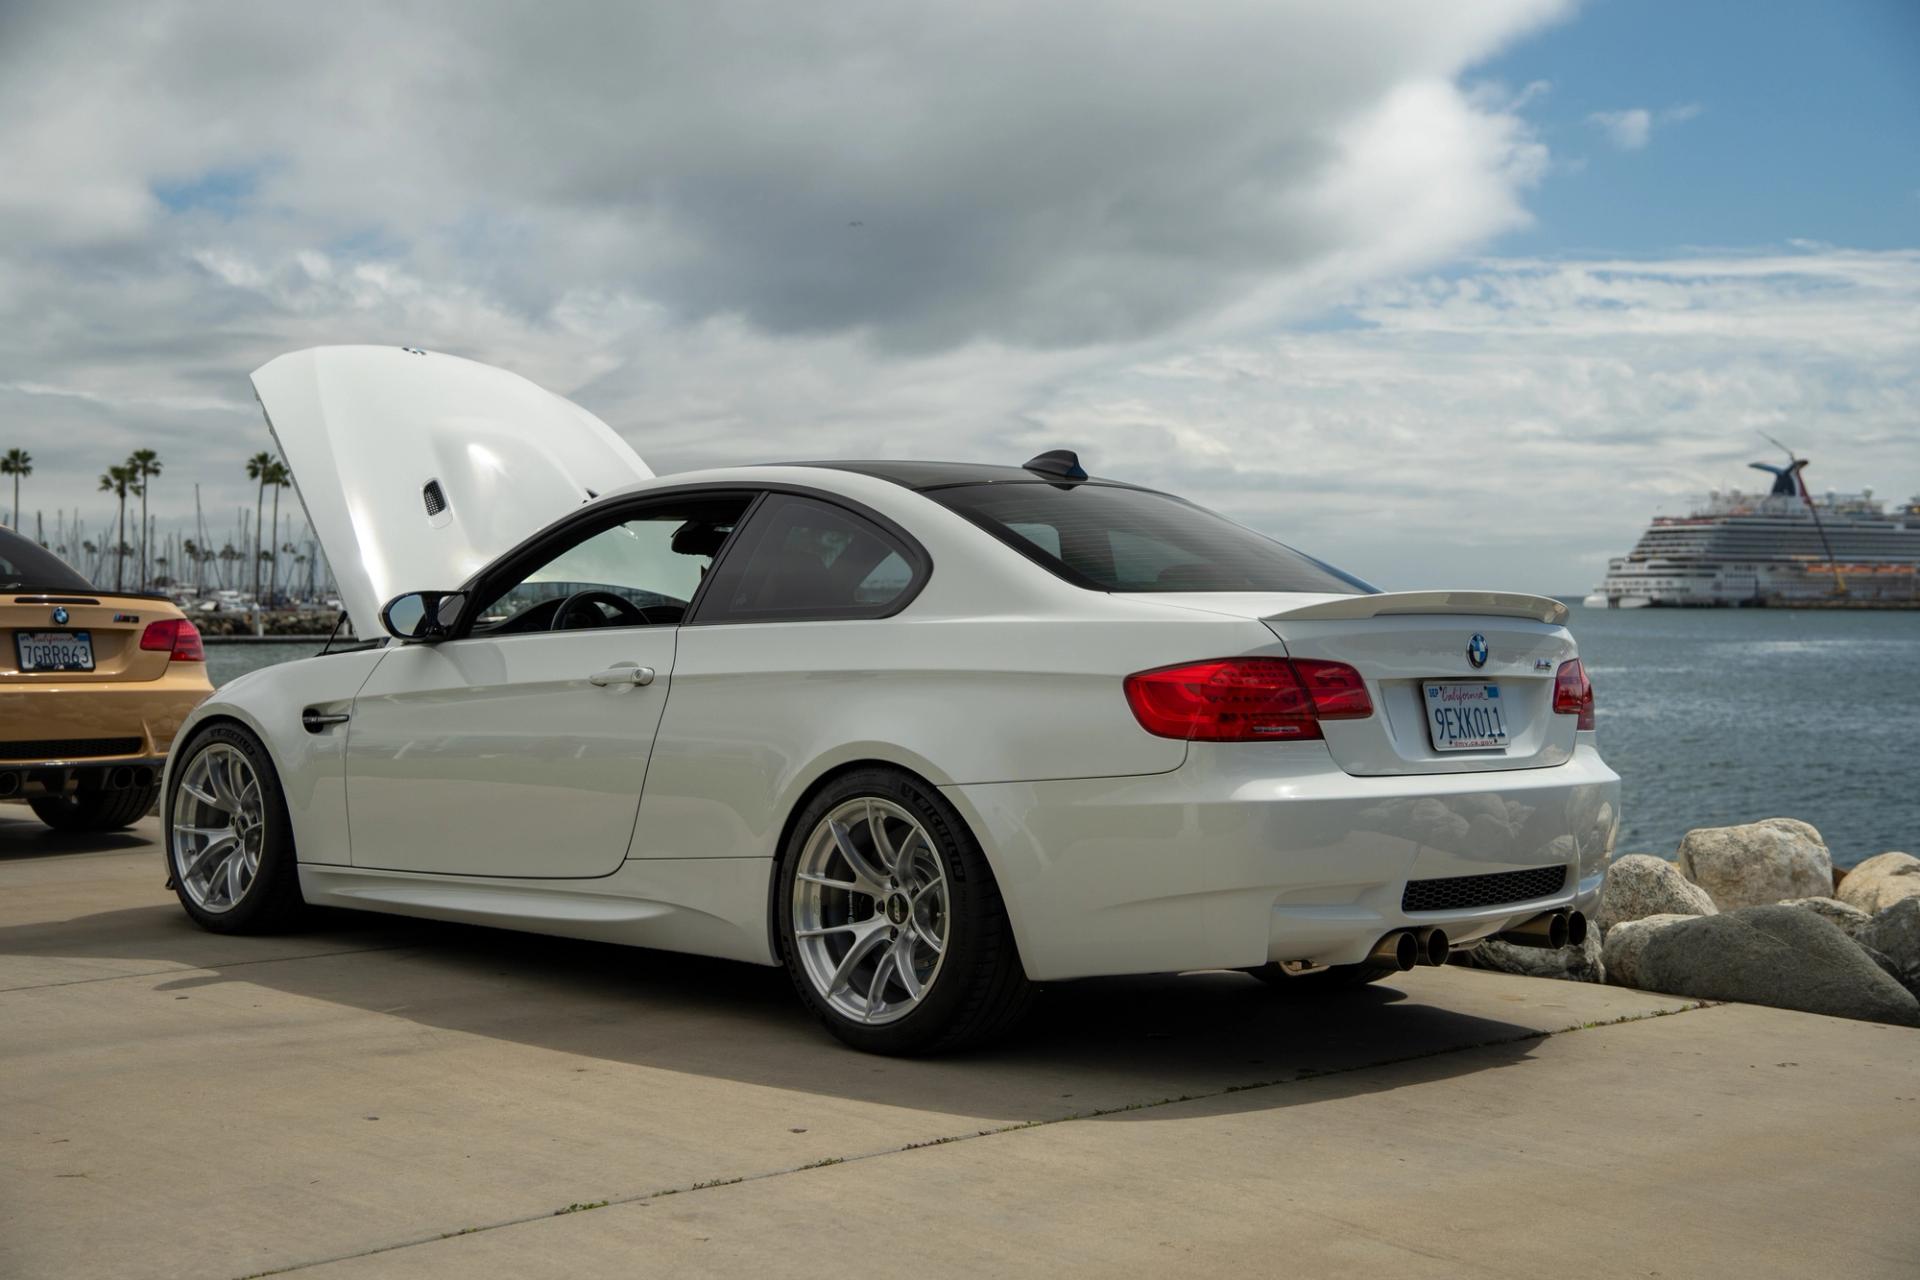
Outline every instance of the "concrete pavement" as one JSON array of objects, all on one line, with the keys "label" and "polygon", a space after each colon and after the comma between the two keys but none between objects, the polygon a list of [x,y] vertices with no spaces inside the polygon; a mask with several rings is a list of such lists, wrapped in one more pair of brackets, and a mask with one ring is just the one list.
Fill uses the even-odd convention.
[{"label": "concrete pavement", "polygon": [[870,1266],[924,1276],[1020,1273],[1379,1275],[1570,1269],[1582,1274],[1913,1276],[1920,1251],[1920,1031],[1453,969],[1419,971],[1331,1006],[1289,1007],[1240,974],[1072,984],[1049,991],[1033,1024],[1008,1044],[966,1058],[905,1063],[850,1054],[801,1014],[780,971],[391,918],[331,916],[297,937],[225,939],[196,930],[165,891],[153,826],[83,842],[47,835],[22,807],[0,805],[0,1276],[387,1276],[706,1274],[835,1275]]}]

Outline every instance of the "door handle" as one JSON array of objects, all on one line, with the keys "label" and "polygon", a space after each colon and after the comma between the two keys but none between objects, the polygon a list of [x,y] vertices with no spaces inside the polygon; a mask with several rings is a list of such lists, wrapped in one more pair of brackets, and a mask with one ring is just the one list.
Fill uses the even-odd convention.
[{"label": "door handle", "polygon": [[600,687],[631,685],[643,686],[652,684],[656,674],[652,668],[630,664],[622,664],[592,674],[587,677],[589,684]]}]

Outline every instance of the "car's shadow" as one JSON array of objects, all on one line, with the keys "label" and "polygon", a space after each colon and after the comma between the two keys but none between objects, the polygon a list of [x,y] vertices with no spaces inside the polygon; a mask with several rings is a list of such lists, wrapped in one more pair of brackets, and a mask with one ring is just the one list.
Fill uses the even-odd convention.
[{"label": "car's shadow", "polygon": [[61,833],[42,826],[25,805],[12,805],[0,810],[0,847],[0,862],[53,856],[109,853],[152,847],[152,841],[135,831],[117,831],[101,833]]},{"label": "car's shadow", "polygon": [[[217,938],[201,932],[171,903],[0,929],[0,954],[190,964],[196,969],[164,981],[160,990],[184,995],[217,984],[242,983],[433,1027],[575,1055],[867,1102],[1018,1122],[1093,1111],[1149,1120],[1164,1112],[1127,1108],[1174,1098],[1217,1095],[1215,1108],[1264,1109],[1334,1092],[1363,1092],[1390,1086],[1369,1066],[1426,1059],[1396,1076],[1441,1076],[1496,1068],[1527,1056],[1536,1038],[1531,1028],[1409,1000],[1389,982],[1316,1003],[1292,1003],[1243,973],[1060,983],[1045,990],[1025,1024],[997,1046],[946,1058],[901,1061],[857,1054],[830,1038],[800,1005],[784,970],[514,932],[346,912],[319,912],[312,929],[292,938]],[[1315,1079],[1311,1090],[1252,1086]]]}]

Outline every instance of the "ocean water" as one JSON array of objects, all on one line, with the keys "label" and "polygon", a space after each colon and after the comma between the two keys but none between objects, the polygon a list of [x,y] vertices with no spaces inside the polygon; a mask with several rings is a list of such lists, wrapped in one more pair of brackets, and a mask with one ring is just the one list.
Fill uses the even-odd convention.
[{"label": "ocean water", "polygon": [[1575,604],[1570,624],[1595,687],[1599,749],[1623,780],[1622,826],[1616,851],[1673,855],[1685,830],[1783,816],[1803,819],[1820,830],[1841,867],[1892,849],[1920,853],[1920,612],[1748,610],[1588,609]]},{"label": "ocean water", "polygon": [[[1672,856],[1686,830],[1787,815],[1810,822],[1821,831],[1842,867],[1895,848],[1920,854],[1920,612],[1801,612],[1777,610],[1604,610],[1574,606],[1570,623],[1595,686],[1601,752],[1623,779],[1622,827],[1617,850]],[[310,645],[244,644],[208,645],[209,673],[216,685],[260,667],[317,653],[318,641]]]}]

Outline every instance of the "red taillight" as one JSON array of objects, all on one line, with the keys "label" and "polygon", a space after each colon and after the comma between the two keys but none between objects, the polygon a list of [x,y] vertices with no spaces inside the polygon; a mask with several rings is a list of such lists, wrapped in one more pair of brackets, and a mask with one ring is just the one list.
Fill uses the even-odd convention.
[{"label": "red taillight", "polygon": [[205,661],[202,637],[192,622],[186,619],[162,619],[148,624],[142,635],[139,646],[142,650],[170,652],[170,661]]},{"label": "red taillight", "polygon": [[1279,658],[1216,659],[1144,672],[1127,677],[1124,683],[1127,700],[1138,721],[1149,733],[1170,738],[1211,741],[1296,741],[1322,738],[1320,720],[1366,718],[1373,710],[1361,673],[1343,663]]},{"label": "red taillight", "polygon": [[1556,714],[1578,715],[1577,730],[1590,730],[1595,729],[1594,692],[1580,660],[1574,659],[1562,663],[1557,671],[1554,689],[1553,709]]}]

